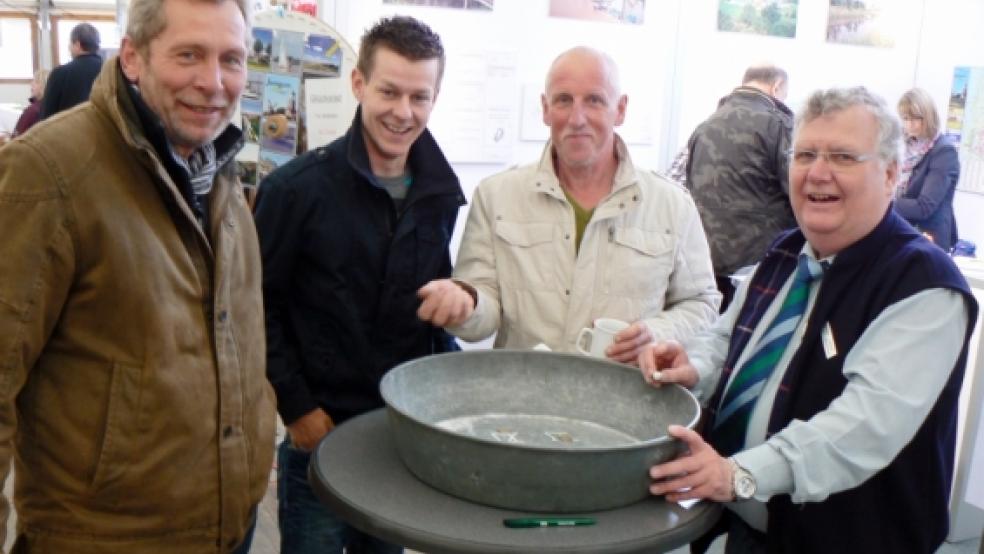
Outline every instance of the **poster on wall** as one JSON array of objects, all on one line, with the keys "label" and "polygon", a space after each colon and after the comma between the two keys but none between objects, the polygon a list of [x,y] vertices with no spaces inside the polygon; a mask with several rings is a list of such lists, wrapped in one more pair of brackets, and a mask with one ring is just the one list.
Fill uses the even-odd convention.
[{"label": "poster on wall", "polygon": [[297,150],[298,115],[298,105],[300,93],[300,78],[292,76],[272,74],[268,74],[263,93],[263,115],[261,123],[261,148],[288,154],[295,154]]},{"label": "poster on wall", "polygon": [[339,43],[334,38],[323,35],[312,34],[307,37],[304,48],[302,69],[305,76],[337,78],[340,74],[342,61],[342,53]]},{"label": "poster on wall", "polygon": [[304,33],[278,29],[273,31],[272,54],[270,61],[270,69],[274,72],[300,75],[305,45]]},{"label": "poster on wall", "polygon": [[966,101],[968,90],[968,82],[970,74],[970,67],[955,67],[954,73],[948,105],[947,115],[945,128],[943,132],[959,148],[965,110]]},{"label": "poster on wall", "polygon": [[958,149],[961,167],[961,175],[958,185],[958,190],[980,194],[984,194],[984,67],[961,67],[955,69],[946,129],[947,134],[958,133],[959,145]]},{"label": "poster on wall", "polygon": [[247,67],[248,71],[269,71],[270,67],[270,60],[272,51],[273,31],[268,28],[258,28],[254,27],[252,30],[252,46],[249,50],[247,60]]},{"label": "poster on wall", "polygon": [[641,25],[644,21],[645,7],[645,0],[550,0],[549,16],[592,21],[600,21]]},{"label": "poster on wall", "polygon": [[429,6],[447,8],[455,8],[473,10],[480,10],[489,11],[493,10],[495,0],[383,0],[383,4],[425,6]]},{"label": "poster on wall", "polygon": [[798,0],[779,0],[766,2],[761,0],[720,0],[718,11],[718,31],[746,33],[789,38],[795,38],[798,14]]},{"label": "poster on wall", "polygon": [[895,43],[895,32],[900,26],[900,20],[903,15],[902,10],[906,7],[895,0],[867,0],[860,2],[853,0],[829,0],[828,21],[826,35],[826,42],[856,45],[882,47],[893,47]]},{"label": "poster on wall", "polygon": [[516,142],[517,129],[515,124],[517,97],[516,65],[517,53],[513,51],[466,50],[449,52],[440,97],[427,126],[434,135],[448,160],[454,163],[501,163],[509,160],[512,145]]}]

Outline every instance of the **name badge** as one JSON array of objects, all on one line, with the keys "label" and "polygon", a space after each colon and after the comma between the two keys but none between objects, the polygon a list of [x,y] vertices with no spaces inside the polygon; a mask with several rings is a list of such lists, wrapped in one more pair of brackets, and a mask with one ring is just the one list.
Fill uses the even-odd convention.
[{"label": "name badge", "polygon": [[824,326],[821,335],[822,343],[826,357],[828,360],[838,355],[837,347],[829,321]]}]

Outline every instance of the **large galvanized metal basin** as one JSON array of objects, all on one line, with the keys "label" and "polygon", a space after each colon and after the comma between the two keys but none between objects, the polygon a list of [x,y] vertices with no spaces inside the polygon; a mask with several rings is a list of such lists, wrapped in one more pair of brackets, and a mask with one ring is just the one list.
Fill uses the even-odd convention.
[{"label": "large galvanized metal basin", "polygon": [[516,510],[567,513],[603,510],[633,503],[648,496],[649,466],[673,458],[682,445],[665,434],[668,425],[677,424],[693,428],[700,415],[699,403],[689,391],[674,384],[656,389],[645,384],[637,369],[585,356],[537,351],[488,350],[439,354],[404,363],[388,372],[380,383],[398,453],[409,470],[423,482],[452,495],[486,505]]}]

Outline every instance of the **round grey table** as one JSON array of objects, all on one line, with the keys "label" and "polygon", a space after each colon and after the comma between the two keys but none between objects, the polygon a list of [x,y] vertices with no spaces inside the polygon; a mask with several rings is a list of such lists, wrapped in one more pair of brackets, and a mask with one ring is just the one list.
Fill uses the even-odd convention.
[{"label": "round grey table", "polygon": [[501,553],[621,553],[668,551],[693,541],[717,521],[721,510],[720,504],[701,502],[688,509],[657,498],[649,498],[626,507],[581,515],[596,518],[596,524],[590,526],[511,529],[503,526],[503,519],[536,515],[480,505],[445,494],[418,480],[401,462],[391,438],[385,410],[381,409],[357,417],[341,425],[326,437],[315,450],[309,470],[309,479],[317,496],[340,517],[358,529],[391,542],[430,554]]}]

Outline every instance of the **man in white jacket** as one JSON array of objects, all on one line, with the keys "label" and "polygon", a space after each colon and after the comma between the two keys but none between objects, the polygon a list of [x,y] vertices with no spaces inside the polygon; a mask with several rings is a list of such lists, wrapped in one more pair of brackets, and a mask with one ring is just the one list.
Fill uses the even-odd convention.
[{"label": "man in white jacket", "polygon": [[625,119],[627,97],[619,91],[617,67],[607,54],[579,46],[560,55],[550,67],[542,100],[544,122],[551,127],[551,137],[539,162],[500,173],[484,180],[475,191],[453,278],[431,282],[421,288],[419,316],[470,342],[496,334],[495,347],[530,348],[542,342],[556,351],[573,351],[579,331],[600,317],[618,318],[633,324],[618,333],[605,355],[617,361],[634,363],[641,348],[655,339],[684,339],[713,323],[720,298],[715,286],[706,237],[693,201],[681,187],[633,165],[626,146],[614,131]]}]

